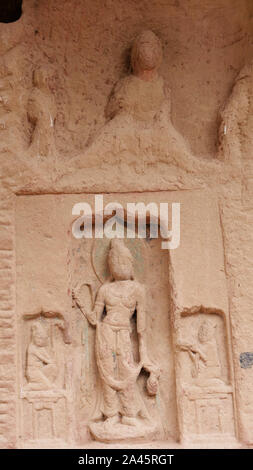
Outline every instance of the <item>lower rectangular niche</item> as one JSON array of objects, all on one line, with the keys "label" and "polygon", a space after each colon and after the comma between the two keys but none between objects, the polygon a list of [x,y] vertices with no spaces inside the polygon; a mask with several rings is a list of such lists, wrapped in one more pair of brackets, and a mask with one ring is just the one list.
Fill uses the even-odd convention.
[{"label": "lower rectangular niche", "polygon": [[[220,268],[224,255],[216,203],[203,191],[178,191],[157,193],[104,194],[104,204],[118,202],[124,210],[120,220],[124,236],[120,239],[74,237],[72,227],[78,217],[72,215],[73,207],[82,201],[90,205],[96,221],[96,203],[94,194],[18,196],[16,203],[16,241],[19,393],[21,446],[47,447],[92,445],[93,440],[109,443],[128,442],[132,445],[152,441],[175,442],[193,436],[205,436],[206,441],[218,435],[235,434],[234,391],[226,295],[224,274]],[[127,206],[129,201],[161,204],[167,203],[171,215],[172,202],[180,203],[182,241],[177,249],[169,251],[162,247],[162,239],[152,237],[150,223],[145,220],[146,234],[144,238],[137,238],[137,224],[131,238],[126,238]],[[205,385],[206,378],[193,379],[190,371],[193,365],[187,344],[196,342],[200,320],[207,312],[196,311],[194,315],[187,314],[199,304],[206,307],[213,320],[217,316],[217,343],[219,347],[220,363],[206,367],[207,376],[211,370],[218,374],[216,382]],[[214,297],[221,315],[211,315],[209,302]],[[212,272],[206,272],[205,256],[213,261]],[[102,210],[103,225],[108,220]],[[200,233],[200,223],[204,228]],[[207,244],[207,252],[202,248]]]}]

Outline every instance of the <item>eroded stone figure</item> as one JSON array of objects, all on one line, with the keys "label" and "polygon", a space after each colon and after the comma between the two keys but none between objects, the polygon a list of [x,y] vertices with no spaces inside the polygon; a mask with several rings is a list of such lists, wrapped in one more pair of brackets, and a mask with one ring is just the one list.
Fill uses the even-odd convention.
[{"label": "eroded stone figure", "polygon": [[34,157],[42,158],[54,155],[55,151],[54,128],[56,113],[56,106],[48,84],[48,72],[42,68],[34,69],[33,80],[33,84],[34,86],[28,101],[27,110],[28,119],[33,128],[31,138],[31,142],[29,152]]},{"label": "eroded stone figure", "polygon": [[[122,240],[115,239],[111,241],[111,246],[108,257],[108,263],[111,276],[111,281],[103,284],[98,291],[93,310],[88,312],[77,293],[74,293],[78,305],[91,324],[96,327],[96,359],[102,385],[104,422],[90,424],[91,431],[95,438],[103,440],[107,438],[111,439],[126,436],[134,432],[130,429],[141,427],[141,418],[146,418],[139,395],[136,382],[142,368],[150,373],[147,383],[147,393],[154,396],[157,392],[159,371],[149,359],[146,346],[145,337],[146,322],[145,317],[145,287],[134,279],[132,255]],[[135,312],[137,316],[137,326],[139,362],[134,361],[131,337],[131,326],[130,321]],[[139,436],[140,429],[135,433]]]},{"label": "eroded stone figure", "polygon": [[251,156],[252,144],[252,136],[253,120],[252,115],[253,105],[252,101],[253,85],[253,61],[242,68],[236,79],[230,95],[228,99],[220,113],[219,141],[218,158],[240,166],[242,157],[246,160],[252,160]]},{"label": "eroded stone figure", "polygon": [[151,31],[147,30],[140,33],[133,43],[131,54],[131,74],[120,80],[116,85],[109,100],[106,110],[107,123],[95,137],[83,157],[75,159],[76,165],[81,167],[97,165],[99,161],[104,163],[112,161],[112,154],[115,158],[115,162],[124,164],[133,165],[141,171],[145,170],[146,166],[157,161],[168,163],[193,171],[195,162],[197,165],[199,160],[193,157],[184,138],[174,127],[171,120],[171,111],[170,90],[165,86],[163,78],[159,75],[159,69],[162,59],[162,46],[158,37]]},{"label": "eroded stone figure", "polygon": [[[20,151],[24,151],[25,146],[24,143],[24,133],[22,127],[20,116],[18,112],[19,111],[13,91],[14,86],[11,80],[12,76],[8,76],[3,78],[0,75],[0,133],[1,137],[0,144],[0,148],[1,152]],[[13,129],[15,129],[15,139],[13,139]]]},{"label": "eroded stone figure", "polygon": [[250,63],[243,67],[237,77],[230,95],[225,105],[221,111],[220,116],[221,121],[219,129],[219,144],[217,157],[235,167],[237,174],[241,174],[242,180],[242,203],[249,207],[252,207],[253,189],[253,161],[252,157],[253,139],[253,102],[252,98],[253,94],[253,60]]},{"label": "eroded stone figure", "polygon": [[106,112],[107,117],[111,119],[120,114],[125,114],[126,120],[128,115],[143,123],[154,120],[161,109],[165,98],[165,90],[163,78],[159,75],[158,71],[162,60],[162,49],[160,41],[156,35],[151,31],[143,31],[136,39],[133,44],[131,54],[131,59],[132,73],[128,76],[120,80],[116,85],[108,104]]},{"label": "eroded stone figure", "polygon": [[197,334],[196,342],[193,344],[184,343],[180,344],[180,349],[183,351],[187,351],[193,363],[192,371],[192,375],[195,380],[197,385],[203,386],[213,384],[215,381],[217,384],[221,383],[221,367],[215,334],[216,328],[209,320],[203,320],[200,325]]},{"label": "eroded stone figure", "polygon": [[38,320],[31,328],[31,340],[27,350],[27,354],[26,377],[28,381],[27,390],[40,390],[51,389],[57,376],[57,365],[52,351],[49,344],[49,336],[48,329]]}]

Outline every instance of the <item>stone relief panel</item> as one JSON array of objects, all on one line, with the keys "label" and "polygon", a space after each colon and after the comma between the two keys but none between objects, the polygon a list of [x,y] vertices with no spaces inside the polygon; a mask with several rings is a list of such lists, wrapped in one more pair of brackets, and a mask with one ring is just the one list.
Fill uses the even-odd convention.
[{"label": "stone relief panel", "polygon": [[[94,209],[94,195],[22,196],[17,197],[16,228],[17,262],[17,306],[19,314],[19,329],[20,347],[18,355],[20,376],[20,428],[22,446],[27,442],[36,447],[41,444],[55,446],[70,442],[75,446],[92,445],[92,441],[111,442],[173,441],[190,439],[193,435],[206,441],[226,436],[233,441],[236,430],[236,413],[230,332],[224,271],[224,259],[217,206],[210,193],[189,191],[176,193],[176,200],[180,201],[183,239],[179,247],[169,252],[163,249],[160,238],[152,238],[148,219],[146,223],[146,238],[121,238],[112,240],[105,238],[74,238],[72,228],[75,221],[72,211],[74,205],[84,199]],[[175,193],[133,194],[134,200],[148,202],[154,200],[158,202],[175,201]],[[129,194],[104,195],[105,202],[120,201],[124,209],[121,224],[125,230],[125,215]],[[48,219],[49,207],[53,215]]]},{"label": "stone relief panel", "polygon": [[192,435],[199,435],[198,440],[209,434],[213,438],[232,438],[235,434],[235,419],[234,412],[235,400],[229,352],[230,344],[227,337],[225,318],[219,314],[213,313],[202,312],[182,316],[180,323],[180,331],[177,344],[178,366],[178,371],[181,390],[182,408],[181,413],[183,438],[187,439]]},{"label": "stone relief panel", "polygon": [[56,441],[64,442],[69,440],[68,422],[69,418],[71,398],[71,374],[68,369],[67,350],[66,346],[71,342],[67,323],[60,313],[49,311],[42,311],[38,313],[25,314],[22,320],[23,324],[21,330],[23,335],[21,348],[22,356],[22,372],[20,380],[21,416],[21,431],[27,445],[41,440],[48,443]]},{"label": "stone relief panel", "polygon": [[[138,184],[139,174],[144,175],[146,187],[155,184],[152,173],[155,166],[163,184],[169,184],[175,187],[194,184],[191,178],[194,173],[201,180],[210,177],[222,179],[229,179],[229,173],[233,171],[228,164],[232,159],[228,158],[228,146],[225,141],[230,124],[224,124],[230,114],[233,118],[237,105],[232,109],[229,103],[227,110],[222,114],[220,130],[220,146],[217,159],[195,157],[183,136],[177,130],[172,119],[170,91],[166,79],[164,62],[168,60],[168,52],[162,33],[155,34],[152,30],[144,30],[133,34],[129,43],[131,47],[129,67],[123,78],[110,80],[111,85],[116,82],[106,104],[104,99],[105,119],[100,119],[100,131],[91,132],[87,140],[74,131],[75,125],[79,130],[80,122],[87,120],[83,115],[92,100],[84,91],[87,108],[83,107],[80,115],[75,118],[75,112],[68,110],[70,98],[65,92],[65,73],[52,57],[52,46],[43,57],[39,37],[35,37],[36,49],[36,61],[30,57],[29,64],[24,60],[23,53],[26,37],[20,41],[21,47],[22,69],[24,74],[21,93],[14,93],[12,80],[3,81],[2,109],[4,117],[3,125],[8,127],[8,120],[15,119],[14,125],[17,131],[17,137],[14,143],[16,153],[12,156],[19,168],[15,176],[26,190],[36,187],[38,180],[41,189],[49,191],[64,191],[68,185],[75,191],[76,185],[86,186],[88,180],[91,187],[95,182],[102,187],[106,179],[98,169],[102,165],[106,175],[110,176],[112,162],[116,177],[125,180],[127,186],[131,186],[130,182]],[[16,75],[14,86],[20,86],[14,52],[6,53],[10,73]],[[245,174],[244,188],[246,204],[250,204],[250,200],[252,178]],[[75,138],[80,144],[71,159],[72,152],[62,155]],[[5,89],[12,94],[6,102]],[[233,152],[237,153],[238,146],[233,144]],[[73,81],[71,87],[78,87],[78,82]],[[94,119],[94,126],[97,130],[98,119]],[[14,144],[10,134],[10,141],[9,148]],[[78,106],[83,102],[78,95]],[[170,171],[163,171],[169,165]],[[83,169],[88,172],[85,178]],[[243,107],[247,104],[245,99]]]},{"label": "stone relief panel", "polygon": [[[166,16],[160,12],[153,22],[150,6],[131,6],[133,16],[148,12],[142,24],[155,28],[157,35],[150,30],[141,32],[135,19],[130,20],[127,2],[116,11],[114,31],[103,26],[112,23],[110,15],[115,15],[112,1],[108,15],[100,14],[100,29],[109,33],[94,34],[93,7],[85,29],[78,13],[68,26],[61,22],[62,2],[57,0],[50,6],[46,5],[26,6],[25,15],[11,29],[1,26],[0,94],[0,126],[4,198],[17,193],[60,192],[62,197],[52,198],[49,204],[31,202],[21,211],[25,221],[23,229],[17,231],[17,275],[12,267],[11,276],[17,277],[17,310],[23,325],[18,329],[21,347],[18,351],[20,415],[21,434],[31,440],[66,439],[57,429],[66,429],[67,404],[72,403],[71,436],[73,443],[91,438],[93,424],[103,427],[105,420],[101,410],[103,391],[96,353],[96,327],[84,316],[77,299],[85,299],[83,311],[92,311],[100,290],[109,278],[107,258],[95,269],[94,246],[83,245],[87,262],[83,284],[83,272],[73,276],[72,264],[78,257],[75,252],[67,258],[69,244],[66,219],[61,205],[65,192],[98,191],[141,191],[197,188],[210,186],[219,199],[227,264],[225,274],[231,279],[229,291],[233,322],[234,362],[244,370],[237,373],[238,393],[246,442],[252,442],[252,412],[247,393],[252,388],[249,374],[252,361],[250,330],[250,257],[249,210],[252,206],[252,61],[240,71],[221,117],[218,158],[213,166],[207,159],[214,157],[214,150],[217,110],[243,61],[249,57],[247,21],[248,13],[246,3],[227,20],[226,14],[217,22],[215,8],[207,14],[196,8],[197,24],[189,14],[186,28],[179,26],[185,13],[180,5],[171,5],[170,29]],[[144,278],[137,276],[140,263],[134,266],[135,277],[147,292],[147,327],[145,331],[152,361],[160,368],[156,394],[149,396],[147,386],[150,372],[142,368],[135,382],[159,436],[177,436],[176,397],[179,404],[178,418],[187,434],[221,435],[237,426],[229,317],[224,308],[224,345],[221,340],[220,314],[215,313],[201,324],[192,326],[192,337],[182,336],[172,347],[169,319],[184,310],[169,304],[166,296],[175,283],[175,303],[191,291],[189,306],[204,305],[212,309],[214,279],[224,275],[224,265],[213,267],[217,256],[211,257],[210,238],[199,258],[207,256],[207,264],[196,273],[192,267],[198,257],[190,259],[183,248],[182,262],[166,264],[173,268],[170,282],[163,260],[167,258],[150,241]],[[67,345],[59,325],[53,326],[53,317],[24,318],[30,308],[37,312],[64,312],[73,329],[73,348]],[[3,232],[3,256],[7,268],[16,254],[5,247],[11,243],[12,222]],[[131,335],[134,363],[140,363],[136,309],[131,320],[136,333]],[[48,77],[43,77],[46,63],[50,63],[61,77],[56,87],[48,86]],[[2,325],[3,344],[14,354],[16,336]],[[208,158],[196,160],[184,139],[176,129],[175,122],[180,123],[182,132],[191,138],[196,152]],[[174,354],[180,358],[187,382],[182,382],[188,399],[182,398],[180,368],[173,369]],[[16,376],[12,372],[12,382],[3,384],[6,411],[6,394],[15,395]],[[3,325],[10,312],[8,292],[3,288]],[[6,412],[0,426],[4,439],[12,426]],[[121,63],[121,54],[131,44],[129,70]],[[192,40],[192,26],[201,25],[201,40]],[[180,282],[189,275],[189,265],[195,274],[187,279],[188,291]],[[174,107],[171,119],[171,101],[167,82],[172,86]],[[206,287],[198,290],[197,276],[203,277]],[[194,224],[189,222],[187,236],[192,250],[194,242],[188,235]],[[197,414],[197,428],[187,422]],[[54,400],[57,393],[67,394],[71,390],[70,396]],[[58,160],[55,154],[55,137],[58,138]],[[184,51],[185,38],[188,29],[189,43]],[[64,350],[64,359],[58,360],[58,351]],[[174,372],[179,386],[174,393]],[[186,316],[179,321],[183,332]],[[73,178],[63,180],[68,170]],[[81,153],[78,158],[71,161],[70,156]],[[12,445],[16,433],[10,430]],[[165,50],[162,62],[161,42]],[[219,315],[216,324],[212,324],[215,315]],[[135,258],[134,247],[128,247]],[[26,217],[32,212],[33,222]],[[101,44],[105,59],[101,60]],[[58,202],[62,216],[58,218]],[[101,116],[106,108],[106,120]],[[61,309],[53,307],[62,302]],[[113,83],[114,88],[106,104]],[[119,79],[122,70],[126,76]]]}]

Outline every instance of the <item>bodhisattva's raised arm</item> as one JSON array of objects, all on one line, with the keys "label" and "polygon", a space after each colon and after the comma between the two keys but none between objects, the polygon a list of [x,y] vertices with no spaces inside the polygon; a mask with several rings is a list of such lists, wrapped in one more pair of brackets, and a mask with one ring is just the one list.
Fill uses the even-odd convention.
[{"label": "bodhisattva's raised arm", "polygon": [[87,319],[91,325],[96,326],[98,321],[100,321],[105,305],[104,290],[104,286],[101,286],[98,291],[94,305],[93,309],[91,310],[87,308],[81,300],[77,291],[78,290],[73,290],[73,299],[74,297],[76,303],[80,310]]}]

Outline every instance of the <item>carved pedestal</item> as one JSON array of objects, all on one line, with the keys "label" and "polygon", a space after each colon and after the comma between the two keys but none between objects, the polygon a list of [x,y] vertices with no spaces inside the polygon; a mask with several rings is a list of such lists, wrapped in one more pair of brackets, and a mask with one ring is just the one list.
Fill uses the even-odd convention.
[{"label": "carved pedestal", "polygon": [[37,445],[38,441],[41,445],[50,446],[64,446],[69,440],[69,429],[68,425],[69,417],[69,402],[67,394],[64,390],[51,390],[49,391],[25,391],[21,393],[23,415],[22,416],[22,422],[23,432],[27,439],[24,445]]},{"label": "carved pedestal", "polygon": [[[235,440],[235,428],[234,419],[232,387],[224,385],[217,387],[207,387],[203,389],[196,387],[185,387],[182,394],[182,398],[184,410],[188,410],[188,417],[183,412],[183,429],[182,440],[191,445],[195,445],[201,441],[204,442],[209,440],[210,443],[222,441],[230,442]],[[188,419],[190,414],[191,419]]]}]

